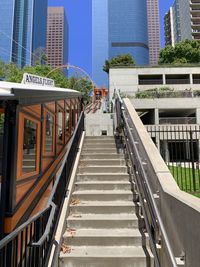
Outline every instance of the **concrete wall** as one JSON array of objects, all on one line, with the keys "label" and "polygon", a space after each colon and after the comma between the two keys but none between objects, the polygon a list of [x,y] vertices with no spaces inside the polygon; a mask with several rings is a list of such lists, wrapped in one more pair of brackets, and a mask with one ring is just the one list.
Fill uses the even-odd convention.
[{"label": "concrete wall", "polygon": [[[200,233],[199,229],[200,215],[200,199],[193,196],[180,190],[168,169],[146,130],[130,101],[131,100],[125,99],[124,101],[133,122],[135,130],[134,132],[143,145],[139,145],[144,151],[147,162],[147,171],[150,183],[153,193],[159,193],[159,198],[157,204],[160,211],[160,214],[170,241],[175,257],[179,257],[183,254],[185,254],[185,266],[190,267],[195,267],[199,266],[200,260],[199,246],[200,242]],[[161,240],[162,247],[160,255],[162,267],[169,267],[170,265],[166,258],[166,252],[164,249],[163,243]]]},{"label": "concrete wall", "polygon": [[182,109],[200,109],[200,98],[159,98],[157,99],[131,99],[131,103],[132,103],[135,109],[156,109],[154,108],[161,109],[175,109],[173,110]]},{"label": "concrete wall", "polygon": [[111,114],[105,113],[102,113],[98,114],[87,114],[85,117],[85,124],[86,136],[101,136],[103,131],[107,133],[106,135],[109,136],[113,136],[113,115]]},{"label": "concrete wall", "polygon": [[[133,68],[122,68],[110,69],[109,74],[109,95],[111,99],[115,88],[120,90],[123,94],[131,95],[140,90],[145,90],[155,88],[168,87],[175,90],[180,90],[191,89],[195,90],[200,88],[199,84],[192,84],[192,74],[200,74],[200,67],[160,67],[142,68],[137,67]],[[139,85],[138,80],[138,75],[163,75],[163,84],[159,85]],[[190,74],[190,84],[165,84],[165,75],[174,75],[177,74]]]}]

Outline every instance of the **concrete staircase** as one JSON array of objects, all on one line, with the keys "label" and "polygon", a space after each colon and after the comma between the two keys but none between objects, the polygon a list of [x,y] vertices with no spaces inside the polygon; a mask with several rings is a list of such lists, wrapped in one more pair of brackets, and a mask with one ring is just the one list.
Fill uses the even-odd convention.
[{"label": "concrete staircase", "polygon": [[133,201],[133,196],[123,154],[118,154],[115,143],[114,137],[105,137],[86,137],[84,142],[75,183],[75,188],[72,197],[70,207],[70,212],[67,218],[67,228],[64,234],[63,241],[63,249],[60,254],[59,266],[76,267],[147,267],[147,261],[142,245],[142,238],[138,228],[138,219],[135,213],[135,207]]}]

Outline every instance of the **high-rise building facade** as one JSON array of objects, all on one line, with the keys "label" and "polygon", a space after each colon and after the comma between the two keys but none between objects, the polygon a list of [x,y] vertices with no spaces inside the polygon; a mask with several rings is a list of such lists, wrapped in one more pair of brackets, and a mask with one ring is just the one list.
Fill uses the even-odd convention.
[{"label": "high-rise building facade", "polygon": [[164,20],[165,39],[165,45],[170,45],[174,46],[175,45],[174,34],[174,28],[173,24],[174,26],[173,15],[173,10],[171,6],[169,10],[165,15]]},{"label": "high-rise building facade", "polygon": [[[174,45],[177,43],[186,39],[193,40],[191,39],[199,40],[200,42],[200,0],[175,0],[174,4],[173,5],[165,16],[165,36],[166,44]],[[171,33],[171,40],[170,42],[169,33]],[[170,19],[170,24],[169,21],[169,17]]]},{"label": "high-rise building facade", "polygon": [[102,68],[106,60],[121,54],[126,54],[128,53],[132,55],[137,65],[147,65],[149,62],[148,31],[147,26],[147,4],[146,0],[93,0],[92,3],[92,75],[93,79],[98,86],[107,86],[108,83],[106,74],[102,74]]},{"label": "high-rise building facade", "polygon": [[191,26],[193,39],[200,41],[200,0],[190,0],[190,5],[191,21]]},{"label": "high-rise building facade", "polygon": [[47,0],[39,1],[41,0],[0,0],[0,60],[3,60],[5,62],[13,62],[21,67],[33,64],[37,61],[41,60],[41,55],[45,52],[46,42],[46,31],[47,9]]},{"label": "high-rise building facade", "polygon": [[158,0],[147,0],[147,8],[148,28],[148,33],[149,57],[149,61],[150,65],[157,65],[159,57],[160,47],[160,31],[159,12],[159,4]]},{"label": "high-rise building facade", "polygon": [[92,77],[95,82],[98,86],[107,86],[108,80],[108,75],[103,70],[103,66],[105,62],[105,60],[109,58],[108,49],[108,0],[92,0]]},{"label": "high-rise building facade", "polygon": [[68,63],[68,26],[67,19],[66,19],[64,7],[48,7],[48,12],[47,33],[47,54],[48,62],[53,68],[61,66]]}]

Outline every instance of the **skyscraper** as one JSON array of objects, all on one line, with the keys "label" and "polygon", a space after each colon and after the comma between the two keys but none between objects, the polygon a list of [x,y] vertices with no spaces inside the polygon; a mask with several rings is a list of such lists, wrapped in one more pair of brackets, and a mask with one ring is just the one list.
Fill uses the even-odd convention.
[{"label": "skyscraper", "polygon": [[174,32],[174,28],[173,24],[174,25],[173,13],[173,9],[174,8],[170,7],[169,11],[165,14],[164,21],[165,38],[165,45],[170,45],[174,46],[175,44],[175,43],[174,36],[175,38]]},{"label": "skyscraper", "polygon": [[149,54],[149,61],[150,65],[155,65],[158,63],[160,48],[160,34],[159,11],[159,7],[158,0],[147,0],[147,8],[148,26],[148,30]]},{"label": "skyscraper", "polygon": [[47,52],[48,62],[53,68],[61,66],[67,63],[68,63],[68,24],[66,19],[64,7],[48,7],[48,13],[47,34]]},{"label": "skyscraper", "polygon": [[[169,44],[174,45],[177,43],[186,39],[192,40],[193,39],[200,41],[200,0],[175,0],[174,4],[173,5],[165,16],[165,36],[166,44]],[[169,39],[169,32],[171,37]]]},{"label": "skyscraper", "polygon": [[95,82],[100,86],[107,85],[107,76],[103,73],[102,68],[105,61],[106,60],[121,54],[131,54],[135,60],[136,64],[141,65],[145,65],[149,63],[148,31],[147,28],[147,5],[146,0],[93,0],[92,3],[92,75]]},{"label": "skyscraper", "polygon": [[0,59],[6,62],[12,61],[22,67],[26,65],[30,65],[41,59],[41,55],[45,52],[46,42],[46,31],[47,9],[47,0],[0,0]]},{"label": "skyscraper", "polygon": [[108,0],[92,0],[92,77],[95,82],[98,86],[107,86],[108,75],[103,70],[103,66],[105,62],[105,60],[109,58],[108,49]]}]

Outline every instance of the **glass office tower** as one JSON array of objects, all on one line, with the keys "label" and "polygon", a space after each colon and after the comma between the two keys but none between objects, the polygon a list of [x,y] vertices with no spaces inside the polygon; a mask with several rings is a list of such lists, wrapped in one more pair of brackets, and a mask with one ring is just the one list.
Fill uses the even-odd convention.
[{"label": "glass office tower", "polygon": [[13,27],[13,15],[15,0],[0,0],[0,60],[7,62],[11,61],[12,55],[12,47]]},{"label": "glass office tower", "polygon": [[0,59],[6,62],[14,62],[21,67],[28,65],[34,64],[35,62],[40,60],[41,56],[44,52],[46,45],[46,35],[47,13],[47,0],[0,0]]},{"label": "glass office tower", "polygon": [[108,75],[102,70],[105,62],[105,60],[109,58],[108,51],[108,0],[92,0],[92,76],[95,83],[99,86],[107,86]]},{"label": "glass office tower", "polygon": [[110,59],[118,55],[128,53],[132,55],[137,65],[147,65],[149,62],[148,33],[147,20],[147,0],[142,0],[93,0],[92,19],[93,23],[92,40],[93,53],[92,62],[92,73],[94,81],[100,86],[107,85],[107,76],[103,74],[102,67],[106,59]]},{"label": "glass office tower", "polygon": [[147,20],[147,7],[146,0],[108,0],[109,20],[109,58],[111,58],[121,54],[125,54],[130,53],[133,57],[138,65],[145,65],[149,63],[148,39]]}]

